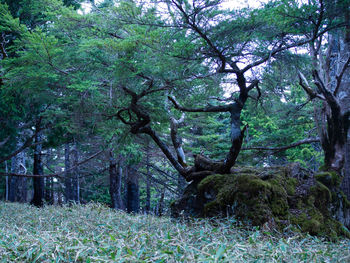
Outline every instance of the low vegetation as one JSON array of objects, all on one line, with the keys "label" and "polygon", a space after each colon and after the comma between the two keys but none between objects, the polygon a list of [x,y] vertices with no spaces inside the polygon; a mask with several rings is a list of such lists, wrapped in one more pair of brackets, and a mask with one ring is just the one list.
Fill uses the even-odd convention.
[{"label": "low vegetation", "polygon": [[83,206],[60,207],[50,206],[40,209],[24,204],[1,202],[0,207],[0,254],[1,262],[238,262],[348,262],[350,258],[350,239],[341,239],[336,242],[330,242],[326,240],[293,232],[287,228],[284,234],[272,233],[267,229],[252,229],[248,230],[242,227],[232,218],[228,218],[220,220],[193,220],[185,222],[164,217],[159,218],[146,215],[130,215],[123,212],[118,212],[99,204],[90,204]]}]

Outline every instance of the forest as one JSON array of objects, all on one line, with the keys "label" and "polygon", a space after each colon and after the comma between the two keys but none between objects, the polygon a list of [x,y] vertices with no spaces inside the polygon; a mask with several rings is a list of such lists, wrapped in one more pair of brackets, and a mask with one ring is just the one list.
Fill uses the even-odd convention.
[{"label": "forest", "polygon": [[316,262],[350,262],[350,0],[278,0],[274,1],[188,0],[0,0],[0,258],[7,262]]}]

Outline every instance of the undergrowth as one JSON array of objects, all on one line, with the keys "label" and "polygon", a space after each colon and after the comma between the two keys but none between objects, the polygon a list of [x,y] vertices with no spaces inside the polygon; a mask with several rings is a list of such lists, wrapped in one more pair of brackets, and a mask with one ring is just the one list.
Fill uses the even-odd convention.
[{"label": "undergrowth", "polygon": [[231,217],[224,220],[194,220],[185,222],[164,217],[160,218],[144,215],[130,215],[123,212],[114,211],[100,204],[77,205],[60,207],[50,206],[40,209],[27,205],[21,204],[0,202],[0,256],[1,262],[350,262],[350,239],[345,239],[334,242],[296,233],[287,235],[282,235],[258,229],[248,230],[236,224]]}]

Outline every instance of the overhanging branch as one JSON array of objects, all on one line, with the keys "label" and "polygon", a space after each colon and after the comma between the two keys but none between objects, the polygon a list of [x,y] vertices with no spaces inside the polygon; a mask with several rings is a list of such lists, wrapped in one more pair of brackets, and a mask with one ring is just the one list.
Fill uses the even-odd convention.
[{"label": "overhanging branch", "polygon": [[176,109],[187,112],[228,112],[231,110],[232,106],[232,104],[226,105],[221,105],[217,106],[209,105],[203,108],[190,108],[184,107],[179,104],[174,97],[168,96],[168,98],[173,104]]},{"label": "overhanging branch", "polygon": [[100,150],[100,151],[96,153],[84,160],[78,163],[74,166],[64,171],[57,173],[43,175],[31,174],[22,174],[10,173],[6,173],[0,172],[0,175],[5,176],[9,176],[24,177],[35,178],[40,177],[47,178],[51,177],[60,178],[65,178],[62,176],[61,175],[74,169],[81,165],[86,163],[92,159],[96,157],[103,152],[104,152],[104,150]]},{"label": "overhanging branch", "polygon": [[277,153],[283,151],[305,144],[320,142],[320,138],[310,138],[302,140],[296,142],[289,145],[278,147],[245,147],[241,149],[243,150],[250,150],[267,151],[271,151],[275,153]]}]

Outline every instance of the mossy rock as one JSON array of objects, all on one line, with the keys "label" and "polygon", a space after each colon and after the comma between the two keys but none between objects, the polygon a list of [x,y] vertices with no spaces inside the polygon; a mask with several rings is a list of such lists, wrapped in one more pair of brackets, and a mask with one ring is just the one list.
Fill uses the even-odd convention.
[{"label": "mossy rock", "polygon": [[[333,218],[332,202],[341,200],[337,196],[333,194],[331,189],[340,183],[335,175],[322,173],[315,177],[313,173],[294,164],[289,165],[291,166],[264,168],[240,167],[234,169],[232,174],[223,175],[219,174],[209,176],[199,182],[193,182],[187,189],[183,198],[173,205],[172,210],[174,215],[178,214],[181,209],[188,210],[184,213],[190,216],[213,217],[233,215],[240,221],[252,226],[262,226],[266,224],[280,231],[291,224],[302,231],[314,235],[327,236],[331,238],[335,238],[340,235],[350,236],[346,228],[339,222]],[[197,209],[187,209],[194,203]],[[342,201],[346,207],[346,202]]]},{"label": "mossy rock", "polygon": [[334,171],[325,171],[315,175],[315,179],[320,182],[324,184],[326,186],[331,189],[339,187],[341,183],[341,176]]}]

